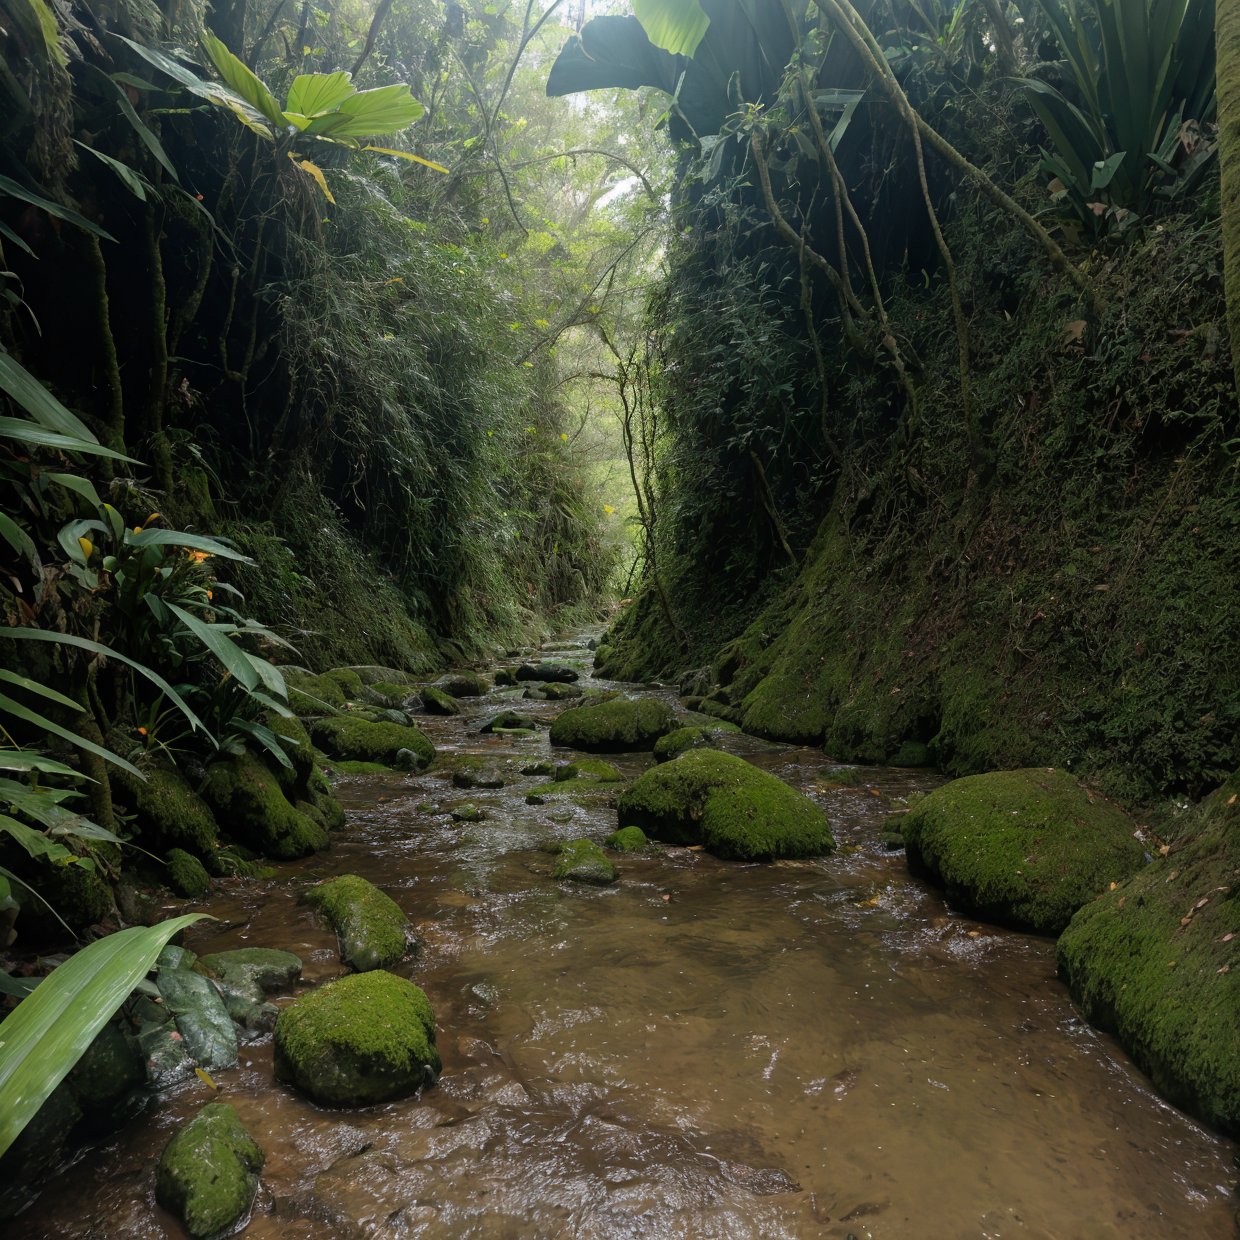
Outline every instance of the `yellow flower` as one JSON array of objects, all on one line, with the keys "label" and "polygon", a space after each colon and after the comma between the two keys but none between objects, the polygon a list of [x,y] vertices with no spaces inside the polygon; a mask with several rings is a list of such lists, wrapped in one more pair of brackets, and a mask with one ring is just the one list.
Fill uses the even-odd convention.
[{"label": "yellow flower", "polygon": [[193,563],[200,564],[211,557],[211,553],[204,550],[187,549],[185,553],[188,559]]},{"label": "yellow flower", "polygon": [[140,534],[143,530],[143,526],[134,526],[132,532],[135,534]]},{"label": "yellow flower", "polygon": [[88,538],[84,536],[78,538],[78,542],[84,556],[88,561],[93,551],[93,542]]}]

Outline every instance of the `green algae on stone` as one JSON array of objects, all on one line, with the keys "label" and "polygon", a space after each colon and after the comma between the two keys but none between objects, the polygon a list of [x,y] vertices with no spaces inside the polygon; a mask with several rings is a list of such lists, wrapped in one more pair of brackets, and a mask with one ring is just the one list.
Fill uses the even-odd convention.
[{"label": "green algae on stone", "polygon": [[558,880],[568,880],[594,885],[607,885],[617,880],[618,874],[613,864],[596,842],[588,839],[577,839],[566,842],[560,846],[556,863],[553,869],[553,877]]},{"label": "green algae on stone", "polygon": [[671,707],[665,702],[651,698],[632,699],[617,698],[570,709],[562,713],[552,724],[550,735],[552,744],[589,752],[604,753],[649,750],[660,737],[674,730],[675,722]]},{"label": "green algae on stone", "polygon": [[457,754],[446,765],[450,768],[453,786],[463,789],[481,788],[486,789],[502,788],[506,782],[505,776],[493,760],[480,755],[470,754]]},{"label": "green algae on stone", "polygon": [[433,685],[427,685],[420,690],[420,698],[423,708],[427,713],[444,716],[458,716],[461,712],[461,707],[454,697]]},{"label": "green algae on stone", "polygon": [[231,836],[265,855],[284,860],[294,859],[328,847],[329,839],[324,827],[294,808],[286,798],[276,778],[267,767],[252,754],[246,753],[215,761],[208,769],[203,794]]},{"label": "green algae on stone", "polygon": [[399,961],[409,948],[409,923],[404,913],[392,899],[365,879],[355,875],[344,875],[308,889],[304,897],[307,902],[321,911],[335,930],[340,942],[341,959],[360,973],[382,968]]},{"label": "green algae on stone", "polygon": [[407,1096],[439,1074],[441,1064],[435,1045],[434,1017],[425,993],[411,982],[382,970],[343,977],[303,996],[280,1012],[273,1037],[276,1078],[293,1084],[313,1100],[327,1106],[364,1106]]},{"label": "green algae on stone", "polygon": [[1044,934],[1059,935],[1077,910],[1113,882],[1120,882],[1141,868],[1145,854],[1130,819],[1109,801],[1089,793],[1072,775],[1056,769],[1033,768],[971,776],[956,780],[915,801],[901,822],[910,870],[943,886],[950,901],[981,918]]},{"label": "green algae on stone", "polygon": [[709,749],[693,749],[643,774],[618,801],[619,821],[640,826],[657,838],[673,844],[701,843],[718,856],[743,860],[809,857],[831,852],[835,846],[825,814],[813,801],[772,775],[736,756]]},{"label": "green algae on stone", "polygon": [[474,802],[462,802],[454,806],[450,811],[452,819],[457,822],[472,823],[483,821],[486,817],[485,811]]},{"label": "green algae on stone", "polygon": [[145,780],[141,780],[118,768],[109,768],[109,778],[114,790],[114,798],[133,810],[140,830],[142,844],[150,851],[179,848],[203,858],[211,856],[218,843],[218,827],[210,808],[178,771],[162,766],[152,766],[144,769]]},{"label": "green algae on stone", "polygon": [[264,1163],[264,1153],[243,1126],[232,1106],[215,1102],[205,1106],[169,1142],[160,1157],[156,1174],[156,1200],[181,1221],[189,1235],[198,1240],[228,1232],[249,1212],[258,1188],[258,1175]]},{"label": "green algae on stone", "polygon": [[1211,797],[1178,838],[1170,853],[1081,907],[1057,942],[1058,969],[1077,1004],[1090,1022],[1113,1034],[1161,1092],[1171,1101],[1234,1139],[1240,1136],[1240,772]]},{"label": "green algae on stone", "polygon": [[475,697],[485,696],[489,689],[489,685],[484,677],[473,671],[462,671],[447,674],[436,681],[434,687],[452,698]]},{"label": "green algae on stone", "polygon": [[347,761],[379,762],[391,765],[400,751],[406,749],[415,754],[423,766],[428,765],[436,755],[432,743],[419,729],[411,725],[392,722],[368,722],[362,719],[342,716],[313,720],[309,729],[316,744],[334,758]]},{"label": "green algae on stone", "polygon": [[621,852],[637,852],[646,849],[650,844],[644,831],[639,827],[630,825],[619,829],[611,834],[604,842],[606,847]]},{"label": "green algae on stone", "polygon": [[200,899],[209,893],[211,888],[210,877],[200,861],[192,855],[179,848],[173,848],[167,853],[166,860],[168,881],[173,890],[183,897],[194,899]]}]

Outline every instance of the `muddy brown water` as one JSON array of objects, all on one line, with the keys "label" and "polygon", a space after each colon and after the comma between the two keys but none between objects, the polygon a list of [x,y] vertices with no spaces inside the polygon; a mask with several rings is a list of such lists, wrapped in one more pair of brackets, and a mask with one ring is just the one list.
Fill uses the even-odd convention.
[{"label": "muddy brown water", "polygon": [[[435,1087],[400,1103],[356,1111],[324,1111],[272,1080],[270,1038],[243,1047],[240,1067],[217,1074],[218,1096],[197,1078],[158,1099],[141,1118],[61,1172],[9,1233],[14,1239],[153,1240],[183,1235],[153,1200],[153,1163],[180,1121],[215,1096],[232,1103],[268,1155],[259,1197],[244,1233],[249,1240],[391,1237],[532,1237],[927,1240],[979,1237],[1129,1240],[1237,1236],[1235,1148],[1160,1101],[1113,1041],[1081,1024],[1054,972],[1053,944],[957,916],[878,842],[889,807],[935,781],[925,774],[867,767],[855,786],[832,787],[841,770],[820,752],[735,738],[730,747],[815,797],[829,813],[841,852],[821,861],[742,866],[682,848],[619,859],[621,882],[604,890],[552,882],[548,842],[613,831],[615,810],[561,800],[528,806],[529,777],[497,790],[456,791],[442,775],[345,777],[338,788],[350,819],[328,853],[282,868],[278,880],[228,885],[204,906],[219,920],[192,931],[187,944],[200,952],[249,945],[283,947],[302,956],[308,986],[341,973],[334,938],[296,898],[305,881],[353,871],[385,889],[414,919],[422,951],[397,969],[425,988],[435,1008],[445,1072]],[[513,701],[509,690],[467,704],[463,717],[425,721],[438,747],[520,764],[551,755],[545,733],[531,741],[479,736],[478,723],[504,704],[549,721],[561,706]],[[482,823],[454,823],[448,809],[466,799],[487,811]],[[650,757],[618,758],[627,775],[646,768]]]}]

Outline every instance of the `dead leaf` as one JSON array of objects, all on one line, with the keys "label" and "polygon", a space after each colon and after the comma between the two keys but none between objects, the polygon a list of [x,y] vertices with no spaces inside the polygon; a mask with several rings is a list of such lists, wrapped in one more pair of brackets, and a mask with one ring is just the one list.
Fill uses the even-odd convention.
[{"label": "dead leaf", "polygon": [[1062,335],[1063,344],[1068,345],[1081,343],[1087,327],[1087,320],[1079,319],[1065,324]]},{"label": "dead leaf", "polygon": [[1222,943],[1226,943],[1232,941],[1235,937],[1235,932],[1229,932],[1220,938],[1218,941]]},{"label": "dead leaf", "polygon": [[1229,973],[1230,969],[1230,965],[1224,965],[1217,970],[1217,974],[1225,974]]}]

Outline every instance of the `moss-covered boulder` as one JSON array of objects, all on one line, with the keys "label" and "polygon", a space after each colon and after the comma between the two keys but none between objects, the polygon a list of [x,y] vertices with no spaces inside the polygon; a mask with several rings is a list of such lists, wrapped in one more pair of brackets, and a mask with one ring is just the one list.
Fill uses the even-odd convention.
[{"label": "moss-covered boulder", "polygon": [[181,1221],[189,1235],[196,1240],[229,1232],[251,1210],[265,1156],[229,1104],[213,1103],[206,1106],[169,1141],[160,1158],[156,1175],[156,1201]]},{"label": "moss-covered boulder", "polygon": [[601,759],[584,758],[554,768],[554,782],[558,783],[578,779],[590,779],[604,783],[613,783],[622,781],[625,777],[614,765]]},{"label": "moss-covered boulder", "polygon": [[489,690],[489,685],[485,678],[473,671],[460,671],[447,674],[436,681],[434,687],[452,698],[464,698],[484,696]]},{"label": "moss-covered boulder", "polygon": [[973,776],[955,780],[915,802],[901,822],[910,870],[942,886],[950,901],[980,918],[1044,934],[1059,935],[1077,909],[1114,882],[1122,881],[1142,867],[1145,851],[1134,835],[1134,823],[1112,803],[1087,791],[1072,775],[1056,769],[1033,768]]},{"label": "moss-covered boulder", "polygon": [[428,685],[421,690],[420,698],[423,709],[430,714],[445,716],[458,716],[461,712],[461,707],[458,701],[448,693],[433,685]]},{"label": "moss-covered boulder", "polygon": [[347,667],[343,667],[329,670],[321,675],[320,679],[336,683],[348,701],[366,700],[368,695],[365,683],[355,669]]},{"label": "moss-covered boulder", "polygon": [[921,768],[933,765],[933,760],[930,748],[926,743],[914,740],[904,740],[894,754],[887,757],[887,764],[894,767],[903,768]]},{"label": "moss-covered boulder", "polygon": [[383,968],[400,960],[407,952],[411,939],[409,923],[404,913],[393,900],[365,879],[355,875],[345,875],[311,888],[305,894],[306,901],[323,913],[338,935],[342,961],[360,972]]},{"label": "moss-covered boulder", "polygon": [[552,724],[550,736],[552,744],[590,752],[619,752],[649,750],[660,737],[674,730],[675,722],[671,707],[667,703],[651,698],[634,699],[616,698],[601,703],[584,705],[565,711]]},{"label": "moss-covered boulder", "polygon": [[434,759],[435,751],[431,742],[419,729],[411,725],[392,722],[371,722],[343,715],[313,720],[309,728],[315,743],[332,757],[344,760],[378,762],[392,766],[401,750],[408,750],[416,756],[424,768]]},{"label": "moss-covered boulder", "polygon": [[168,767],[151,766],[143,771],[145,779],[139,779],[119,768],[110,768],[109,777],[115,801],[133,812],[139,831],[141,845],[149,851],[160,853],[176,847],[201,858],[210,857],[218,844],[218,827],[210,808],[179,772]]},{"label": "moss-covered boulder", "polygon": [[696,725],[679,727],[658,739],[654,744],[653,752],[657,762],[667,762],[692,748],[717,748],[719,737],[726,732],[738,732],[739,728],[724,721],[712,721],[708,726]]},{"label": "moss-covered boulder", "polygon": [[1058,970],[1088,1020],[1115,1035],[1165,1097],[1232,1137],[1240,1137],[1240,772],[1185,825],[1170,853],[1081,907],[1057,942]]},{"label": "moss-covered boulder", "polygon": [[611,834],[604,842],[606,847],[616,851],[628,853],[643,851],[649,846],[649,841],[644,831],[639,827],[630,825],[619,829]]},{"label": "moss-covered boulder", "polygon": [[543,684],[541,691],[543,700],[554,701],[562,701],[582,697],[584,691],[576,684],[551,681]]},{"label": "moss-covered boulder", "polygon": [[273,1037],[276,1077],[294,1085],[315,1101],[328,1106],[363,1106],[404,1097],[435,1078],[441,1069],[431,1007],[424,992],[412,983],[382,970],[343,977],[303,996],[280,1012]]},{"label": "moss-covered boulder", "polygon": [[552,874],[555,879],[572,881],[595,885],[607,885],[616,881],[618,876],[615,866],[596,842],[586,839],[577,839],[564,843],[560,848]]},{"label": "moss-covered boulder", "polygon": [[300,719],[286,717],[270,710],[264,717],[265,724],[281,739],[284,752],[289,761],[287,766],[272,758],[271,768],[286,795],[292,797],[306,788],[315,766],[315,753],[308,730]]},{"label": "moss-covered boulder", "polygon": [[409,684],[384,681],[380,681],[366,685],[366,698],[384,708],[402,710],[406,708],[408,704],[417,700],[420,692],[417,687]]},{"label": "moss-covered boulder", "polygon": [[503,787],[508,782],[504,771],[493,762],[480,755],[461,754],[455,756],[451,765],[451,778],[454,786],[463,789],[497,789]]},{"label": "moss-covered boulder", "polygon": [[201,899],[209,893],[211,888],[210,877],[200,861],[192,855],[179,848],[172,848],[166,856],[167,875],[168,883],[177,894],[190,899]]},{"label": "moss-covered boulder", "polygon": [[286,684],[290,708],[299,716],[313,716],[326,713],[342,708],[346,701],[345,692],[336,680],[328,676],[318,676],[301,669],[286,669],[282,669]]},{"label": "moss-covered boulder", "polygon": [[743,860],[810,857],[830,852],[835,848],[826,816],[814,802],[774,776],[731,754],[696,748],[643,774],[617,802],[619,821],[641,827],[659,839],[675,844],[701,843],[718,856]]},{"label": "moss-covered boulder", "polygon": [[203,795],[230,836],[261,854],[278,859],[294,859],[328,847],[329,839],[323,826],[297,810],[289,802],[272,772],[252,754],[248,753],[214,762],[208,769]]},{"label": "moss-covered boulder", "polygon": [[566,667],[558,663],[522,663],[516,673],[517,680],[534,680],[549,684],[569,684],[581,679],[581,674],[570,667]]}]

